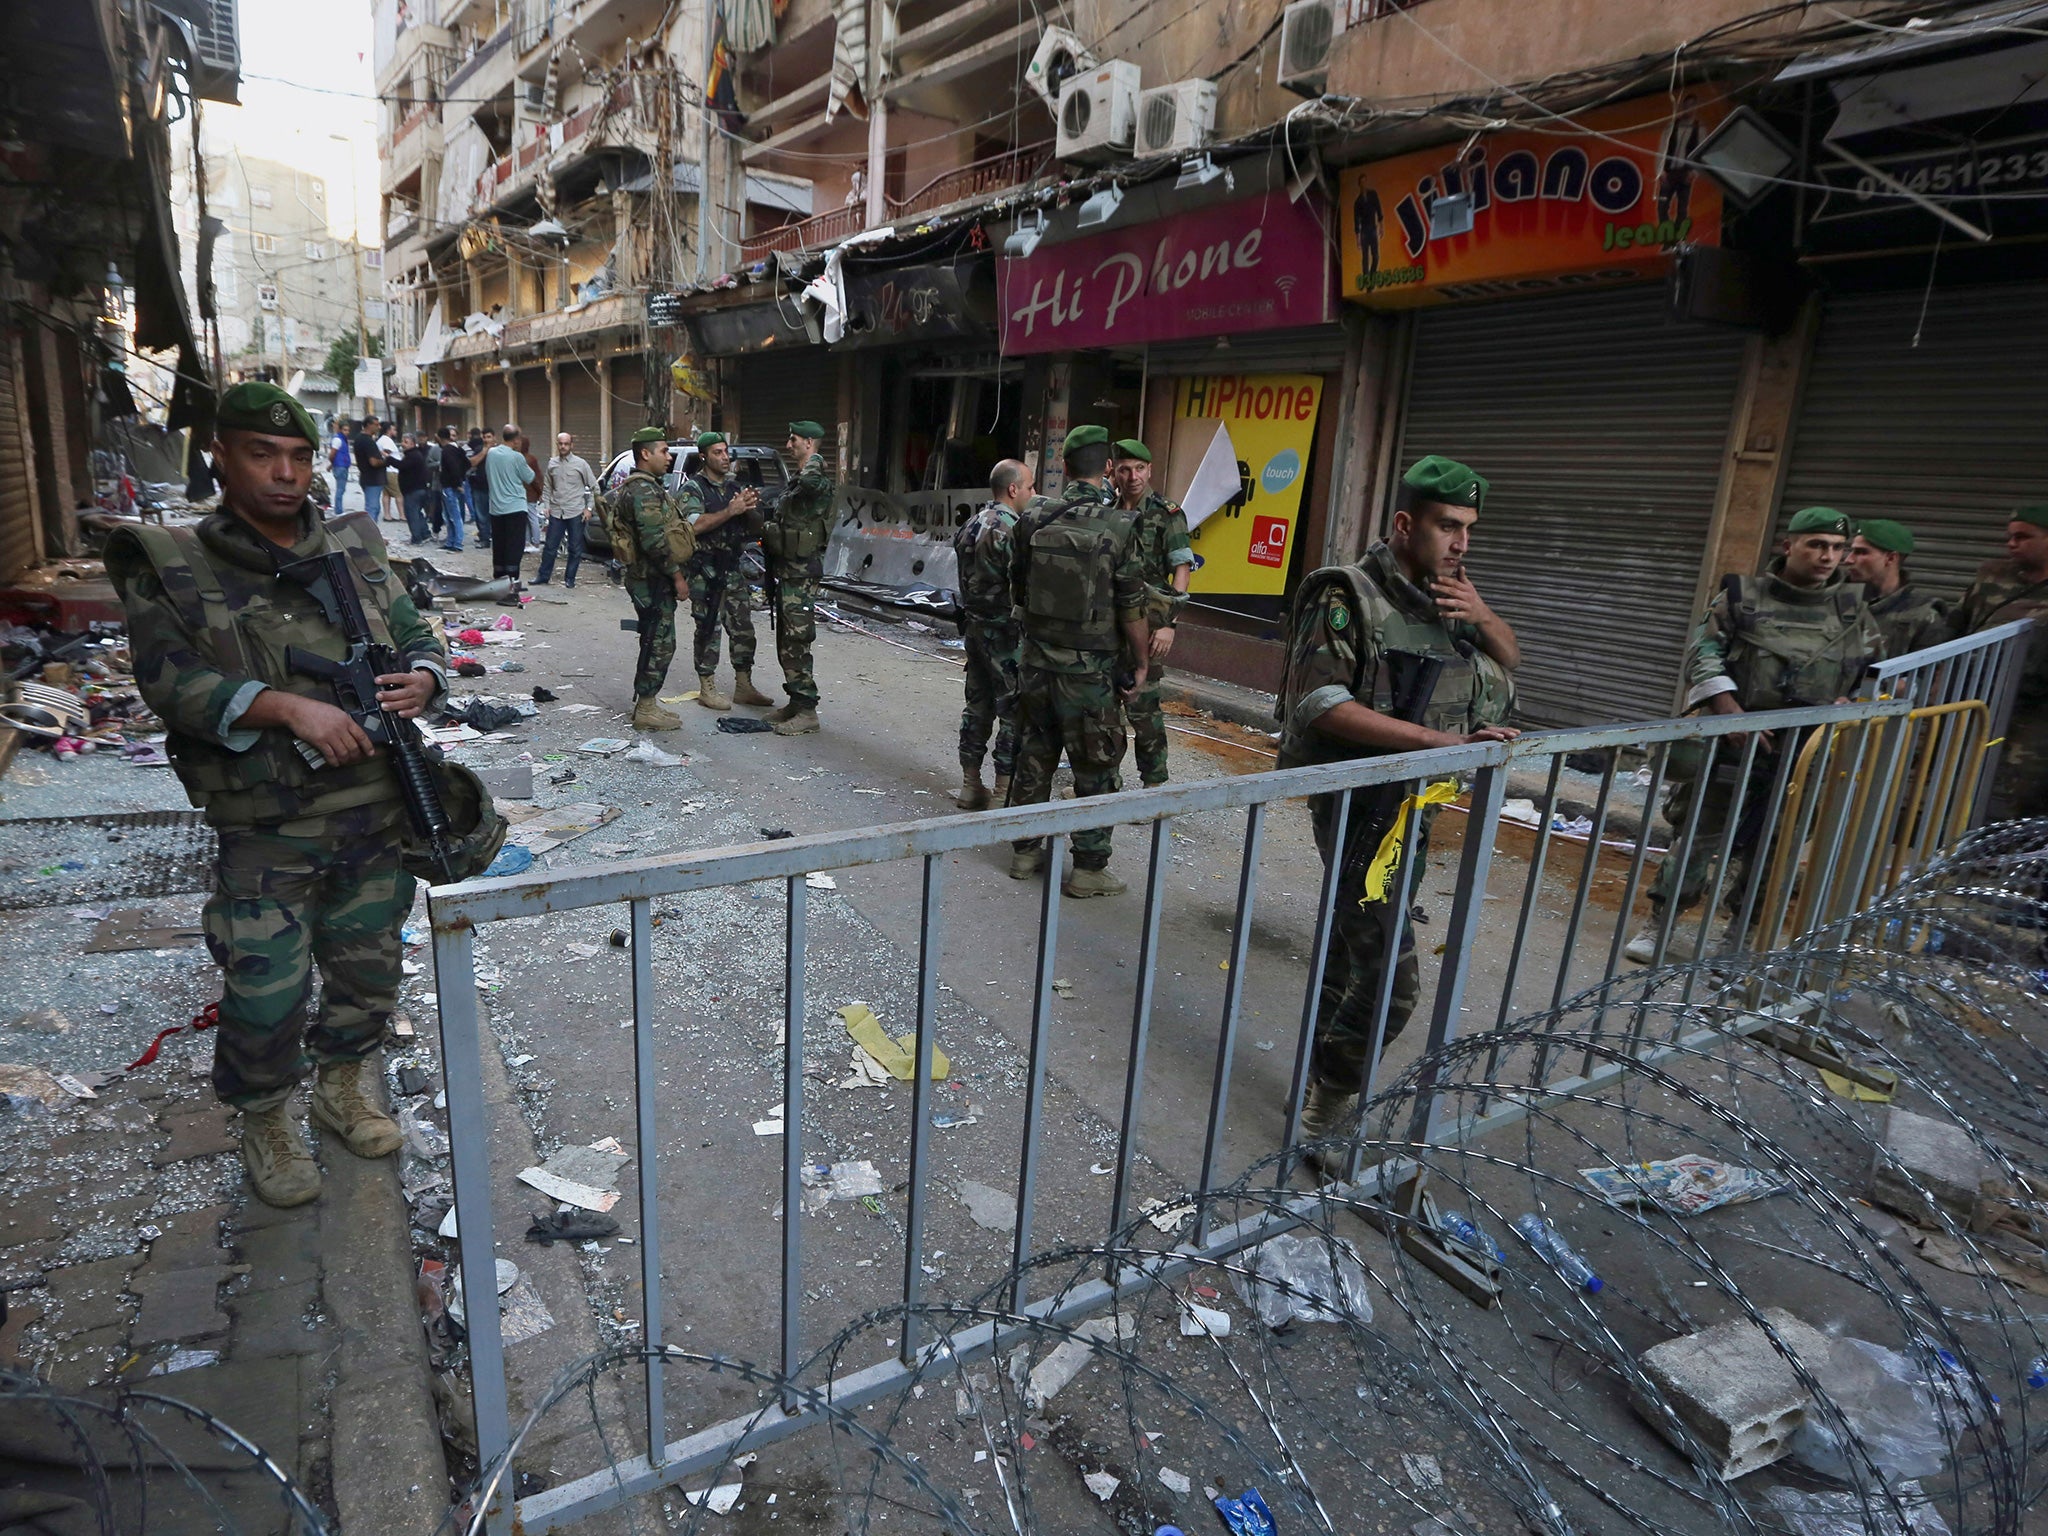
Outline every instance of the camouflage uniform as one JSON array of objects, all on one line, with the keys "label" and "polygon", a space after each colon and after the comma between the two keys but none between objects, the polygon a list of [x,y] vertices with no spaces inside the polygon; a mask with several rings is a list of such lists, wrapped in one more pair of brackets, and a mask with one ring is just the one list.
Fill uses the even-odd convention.
[{"label": "camouflage uniform", "polygon": [[[1882,654],[1883,637],[1858,584],[1836,578],[1819,588],[1800,588],[1783,580],[1780,556],[1762,577],[1727,577],[1696,629],[1686,663],[1687,708],[1695,708],[1721,692],[1733,692],[1745,712],[1825,704],[1855,694],[1868,664]],[[1682,832],[1696,795],[1700,806],[1692,843],[1683,862],[1666,855],[1649,894],[1658,911],[1675,897],[1681,910],[1694,904],[1704,891],[1739,792],[1744,816],[1735,832],[1723,886],[1726,901],[1737,904],[1761,849],[1758,840],[1777,766],[1776,753],[1759,748],[1746,783],[1741,772],[1742,747],[1723,740],[1707,782],[1675,772],[1663,815],[1675,832]]]},{"label": "camouflage uniform", "polygon": [[[752,671],[758,642],[752,616],[751,590],[740,564],[749,535],[749,518],[736,517],[697,537],[697,551],[685,565],[694,622],[694,657],[696,674],[707,677],[716,672],[719,663],[721,623],[731,642],[731,661],[735,672]],[[702,472],[684,479],[679,499],[684,517],[694,528],[699,516],[721,512],[743,488],[736,477],[729,474],[722,481]]]},{"label": "camouflage uniform", "polygon": [[[288,551],[269,543],[234,513],[219,510],[191,529],[122,529],[106,547],[107,568],[126,608],[139,690],[168,728],[167,751],[189,795],[220,835],[216,885],[202,918],[208,948],[224,974],[212,1080],[223,1101],[252,1110],[281,1105],[312,1062],[361,1060],[376,1048],[398,993],[402,958],[399,930],[413,902],[415,880],[401,865],[406,819],[400,787],[385,754],[345,767],[310,767],[287,730],[242,728],[237,722],[265,687],[332,702],[325,685],[285,668],[287,645],[341,660],[346,645],[311,591],[278,575],[279,567],[341,547],[350,555],[374,636],[445,680],[445,652],[391,572],[380,534],[363,513],[322,524],[310,503],[301,511],[301,535]],[[313,965],[323,977],[318,1017],[305,1028]]]},{"label": "camouflage uniform", "polygon": [[814,455],[783,494],[763,535],[764,550],[773,563],[778,587],[777,653],[791,705],[814,710],[819,701],[812,656],[815,634],[815,605],[823,568],[821,559],[829,539],[831,510],[838,486],[821,453]]},{"label": "camouflage uniform", "polygon": [[[1153,630],[1173,626],[1185,599],[1173,589],[1173,569],[1194,564],[1189,529],[1180,506],[1155,493],[1148,495],[1135,512],[1135,530],[1148,585],[1148,623]],[[1150,663],[1145,684],[1126,707],[1142,783],[1149,787],[1168,781],[1168,743],[1162,705],[1163,663]]]},{"label": "camouflage uniform", "polygon": [[[636,699],[655,698],[666,680],[676,645],[674,576],[679,567],[677,542],[690,540],[680,507],[659,478],[636,469],[622,481],[605,504],[615,552],[630,546],[634,557],[626,563],[624,585],[638,617],[639,645],[633,688]],[[628,542],[619,538],[622,531],[629,535]]]},{"label": "camouflage uniform", "polygon": [[1959,638],[2023,618],[2035,619],[2018,682],[2013,709],[1990,792],[1987,820],[2048,815],[2048,580],[2029,582],[2008,557],[1987,561],[1951,616],[1952,637]]},{"label": "camouflage uniform", "polygon": [[1948,605],[1944,601],[1927,596],[1911,584],[1903,584],[1889,595],[1868,604],[1883,641],[1883,655],[1891,659],[1950,639]]},{"label": "camouflage uniform", "polygon": [[[1022,641],[1016,705],[1017,739],[1009,805],[1018,806],[1047,802],[1063,747],[1072,766],[1077,797],[1120,791],[1119,767],[1126,745],[1118,698],[1118,676],[1123,670],[1121,624],[1142,620],[1145,610],[1145,582],[1129,515],[1114,507],[1100,486],[1071,480],[1058,500],[1038,497],[1020,518],[1011,536],[1011,594],[1021,619]],[[1106,869],[1112,846],[1112,830],[1105,827],[1076,833],[1072,840],[1076,869]],[[1091,546],[1089,571],[1057,563],[1049,529]],[[1020,839],[1014,846],[1021,852],[1037,848],[1039,839]]]},{"label": "camouflage uniform", "polygon": [[1014,766],[1015,708],[1021,638],[1011,607],[1009,577],[1013,531],[1019,514],[1001,503],[989,501],[955,535],[965,657],[965,701],[959,735],[959,757],[962,767],[977,775],[994,733],[993,763],[998,776],[1009,777]]},{"label": "camouflage uniform", "polygon": [[[1462,734],[1504,721],[1514,701],[1510,674],[1479,647],[1477,625],[1439,619],[1434,599],[1405,575],[1388,544],[1375,543],[1356,565],[1314,571],[1298,588],[1291,612],[1289,650],[1277,714],[1283,730],[1277,766],[1288,768],[1385,754],[1322,733],[1315,725],[1330,709],[1351,700],[1386,713],[1392,708],[1386,653],[1398,651],[1445,657],[1445,667],[1422,720],[1429,728]],[[1393,928],[1400,931],[1382,1049],[1404,1030],[1419,996],[1419,970],[1406,908],[1425,863],[1433,815],[1426,811],[1417,828],[1415,856],[1391,882],[1387,899],[1369,903],[1349,881],[1340,886],[1319,999],[1313,1069],[1315,1078],[1345,1094],[1360,1090],[1373,1059],[1372,1033]],[[1355,793],[1343,848],[1334,843],[1340,796],[1312,796],[1310,810],[1316,845],[1324,864],[1369,855],[1386,833],[1398,798],[1366,790]]]}]

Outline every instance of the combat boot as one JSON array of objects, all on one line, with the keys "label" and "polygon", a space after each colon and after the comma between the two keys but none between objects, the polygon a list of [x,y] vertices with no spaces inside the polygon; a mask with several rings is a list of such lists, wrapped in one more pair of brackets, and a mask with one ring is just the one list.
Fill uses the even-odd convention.
[{"label": "combat boot", "polygon": [[764,718],[772,723],[788,720],[801,710],[801,706],[794,700],[770,711]]},{"label": "combat boot", "polygon": [[975,811],[987,808],[990,803],[989,791],[982,785],[979,762],[969,764],[964,758],[961,763],[962,773],[961,787],[954,796],[956,806],[966,811]]},{"label": "combat boot", "polygon": [[632,727],[636,730],[650,732],[672,731],[680,729],[682,722],[680,717],[660,705],[652,696],[637,700],[632,719]]},{"label": "combat boot", "polygon": [[734,673],[735,685],[731,697],[733,703],[751,707],[772,705],[773,700],[758,690],[753,683],[750,669],[736,669]]},{"label": "combat boot", "polygon": [[261,1199],[274,1207],[287,1208],[310,1202],[320,1194],[321,1174],[302,1132],[291,1116],[288,1100],[264,1109],[246,1109],[243,1114],[242,1156],[252,1187]]},{"label": "combat boot", "polygon": [[990,794],[990,802],[992,806],[999,808],[1006,806],[1011,783],[1011,774],[998,772],[995,777],[993,787]]},{"label": "combat boot", "polygon": [[1013,851],[1008,873],[1011,879],[1022,880],[1034,878],[1043,871],[1046,851],[1041,847]]},{"label": "combat boot", "polygon": [[792,736],[820,731],[820,723],[814,709],[807,706],[794,710],[783,718],[773,721],[772,728],[777,735]]},{"label": "combat boot", "polygon": [[699,674],[700,685],[697,702],[706,709],[717,711],[726,711],[732,707],[733,700],[717,690],[714,676]]},{"label": "combat boot", "polygon": [[337,1134],[354,1155],[370,1159],[386,1157],[399,1148],[404,1137],[397,1123],[380,1107],[374,1083],[378,1069],[365,1059],[322,1062],[311,1098],[311,1116],[316,1123]]},{"label": "combat boot", "polygon": [[1068,874],[1062,884],[1062,892],[1069,897],[1079,899],[1098,896],[1110,896],[1124,893],[1128,886],[1106,868],[1093,869],[1076,866]]},{"label": "combat boot", "polygon": [[[1358,1104],[1358,1094],[1341,1092],[1320,1080],[1312,1078],[1309,1082],[1302,1109],[1299,1140],[1305,1143],[1319,1142],[1349,1132]],[[1311,1147],[1304,1160],[1326,1178],[1341,1178],[1348,1172],[1349,1148],[1339,1146]]]}]

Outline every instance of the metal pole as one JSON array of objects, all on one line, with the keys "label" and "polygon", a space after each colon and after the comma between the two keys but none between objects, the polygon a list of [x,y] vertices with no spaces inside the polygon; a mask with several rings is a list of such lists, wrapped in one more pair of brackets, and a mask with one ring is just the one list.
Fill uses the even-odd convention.
[{"label": "metal pole", "polygon": [[[943,866],[942,855],[927,855],[923,861],[923,894],[920,919],[920,950],[915,1050],[913,1068],[913,1123],[911,1131],[903,1297],[906,1309],[914,1309],[922,1294],[922,1239],[927,1196],[926,1177],[931,1129],[930,1123],[936,1022],[935,1015],[940,957],[939,912]],[[907,1310],[903,1322],[900,1359],[906,1364],[914,1362],[917,1330],[914,1313]]]},{"label": "metal pole", "polygon": [[1043,1103],[1043,1089],[1056,967],[1062,872],[1065,855],[1065,840],[1054,836],[1047,839],[1041,875],[1039,941],[1033,999],[1030,1046],[1013,1252],[1016,1277],[1011,1307],[1020,1311],[1025,1301],[1024,1261],[1029,1256]]},{"label": "metal pole", "polygon": [[[807,886],[804,876],[786,879],[785,992],[783,1223],[782,1243],[781,1368],[785,1381],[793,1380],[800,1363],[800,1305],[802,1290],[801,1222],[802,1199],[803,1030],[805,1017],[805,968],[807,937]],[[795,1400],[785,1398],[785,1411],[795,1411]]]},{"label": "metal pole", "polygon": [[1130,1045],[1109,1232],[1113,1242],[1127,1220],[1130,1174],[1135,1155],[1151,1009],[1155,992],[1158,942],[1165,876],[1170,856],[1170,822],[1163,819],[1153,823],[1138,959],[1139,970],[1134,1001]]},{"label": "metal pole", "polygon": [[[1222,1153],[1237,1026],[1241,1011],[1253,905],[1267,804],[1257,802],[1248,808],[1240,877],[1223,1010],[1212,1083],[1211,1107],[1201,1174],[1200,1193],[1205,1196],[1214,1189]],[[1211,1211],[1206,1201],[1199,1208],[1195,1238],[1197,1244],[1207,1241]]]},{"label": "metal pole", "polygon": [[[1469,977],[1499,820],[1508,784],[1508,769],[1505,758],[1478,770],[1470,797],[1470,811],[1453,902],[1446,930],[1444,961],[1435,998],[1427,1055],[1437,1057],[1459,1034],[1458,1022]],[[1433,1070],[1424,1069],[1410,1136],[1425,1141],[1435,1136],[1441,1119]]]},{"label": "metal pole", "polygon": [[649,1465],[660,1466],[666,1441],[662,1344],[661,1238],[657,1179],[659,1138],[656,1099],[657,1076],[652,1014],[656,994],[652,970],[651,900],[644,898],[630,903],[635,1089],[635,1123],[643,1302],[642,1334],[648,1353],[645,1360],[645,1401]]}]

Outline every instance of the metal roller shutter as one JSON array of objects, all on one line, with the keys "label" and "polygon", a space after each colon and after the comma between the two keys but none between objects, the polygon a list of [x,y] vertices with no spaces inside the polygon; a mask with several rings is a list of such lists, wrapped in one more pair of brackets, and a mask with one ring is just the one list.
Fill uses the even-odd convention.
[{"label": "metal roller shutter", "polygon": [[1418,315],[1399,463],[1437,452],[1468,462],[1492,483],[1469,563],[1473,581],[1518,634],[1523,660],[1517,676],[1518,717],[1535,725],[1560,726],[1667,717],[1695,615],[1691,611],[1722,470],[1745,344],[1741,334],[1670,320],[1662,286],[1467,308],[1447,306]]},{"label": "metal roller shutter", "polygon": [[15,332],[0,332],[0,581],[8,580],[37,563],[36,506],[30,471],[29,433],[23,392],[19,386],[20,344]]},{"label": "metal roller shutter", "polygon": [[1913,528],[1917,547],[1909,565],[1915,582],[1942,596],[1959,595],[1984,561],[2002,555],[2005,524],[2012,507],[2048,494],[2048,376],[2038,364],[2048,346],[2048,284],[2016,284],[1982,288],[1832,296],[1826,302],[1792,441],[1777,530],[1802,506],[1827,504],[1855,517],[1891,517]]},{"label": "metal roller shutter", "polygon": [[489,440],[496,443],[501,428],[510,417],[508,377],[501,373],[484,375],[480,383],[479,392],[483,419],[481,424]]},{"label": "metal roller shutter", "polygon": [[609,451],[614,454],[625,450],[634,431],[647,424],[644,385],[644,361],[638,356],[613,358],[610,367],[610,386],[612,394],[612,441]]},{"label": "metal roller shutter", "polygon": [[588,362],[578,359],[564,359],[557,364],[561,395],[561,430],[571,433],[575,441],[575,450],[600,470],[607,456],[600,441],[601,423],[601,394],[594,369]]},{"label": "metal roller shutter", "polygon": [[516,421],[535,445],[546,445],[550,439],[550,420],[551,416],[547,375],[544,368],[529,368],[518,371],[513,377],[513,409],[512,420]]},{"label": "metal roller shutter", "polygon": [[826,429],[821,451],[830,462],[837,454],[838,392],[838,360],[823,348],[806,348],[745,357],[737,361],[740,423],[738,437],[741,444],[780,448],[786,439],[791,420],[813,419]]},{"label": "metal roller shutter", "polygon": [[1215,340],[1152,346],[1144,356],[1148,373],[1161,377],[1197,374],[1296,373],[1342,373],[1346,338],[1342,326],[1331,325],[1229,338],[1228,346],[1219,346]]}]

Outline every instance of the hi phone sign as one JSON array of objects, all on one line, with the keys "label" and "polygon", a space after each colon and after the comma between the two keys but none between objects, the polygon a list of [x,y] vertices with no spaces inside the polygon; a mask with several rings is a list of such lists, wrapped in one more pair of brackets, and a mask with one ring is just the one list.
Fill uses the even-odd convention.
[{"label": "hi phone sign", "polygon": [[[1192,482],[1202,460],[1225,450],[1234,458],[1235,491],[1192,529],[1192,543],[1199,562],[1190,582],[1192,591],[1237,595],[1279,595],[1284,591],[1291,546],[1301,522],[1301,506],[1323,383],[1319,375],[1200,375],[1178,381],[1172,453],[1177,478]],[[1187,483],[1181,483],[1179,500],[1186,500]]]}]

